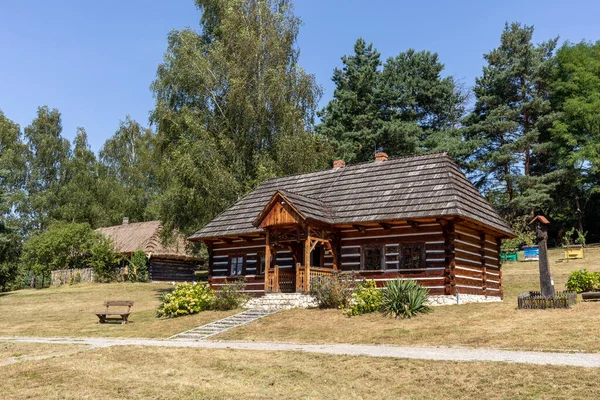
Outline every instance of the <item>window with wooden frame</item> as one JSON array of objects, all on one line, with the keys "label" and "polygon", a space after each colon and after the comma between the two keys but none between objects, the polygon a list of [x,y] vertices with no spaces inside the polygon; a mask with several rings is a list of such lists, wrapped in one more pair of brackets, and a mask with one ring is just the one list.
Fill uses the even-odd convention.
[{"label": "window with wooden frame", "polygon": [[363,246],[362,267],[363,270],[381,270],[383,263],[383,251],[382,246]]},{"label": "window with wooden frame", "polygon": [[425,247],[424,243],[411,243],[407,244],[403,244],[400,246],[401,252],[400,264],[402,269],[418,269],[425,268]]},{"label": "window with wooden frame", "polygon": [[235,256],[230,256],[230,276],[239,276],[243,274],[244,260],[244,256],[242,255],[233,255]]}]

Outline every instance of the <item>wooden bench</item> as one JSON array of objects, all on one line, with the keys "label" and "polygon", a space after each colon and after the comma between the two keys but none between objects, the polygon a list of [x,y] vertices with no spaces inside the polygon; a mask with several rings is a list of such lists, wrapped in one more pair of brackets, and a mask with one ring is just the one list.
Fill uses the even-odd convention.
[{"label": "wooden bench", "polygon": [[[99,319],[99,323],[105,323],[109,321],[118,321],[120,320],[122,324],[126,324],[128,322],[128,318],[130,314],[130,308],[134,305],[134,301],[128,300],[118,300],[108,301],[108,300],[103,303],[107,310],[100,312],[95,312]],[[113,311],[109,311],[109,307],[127,307],[127,311]],[[118,316],[118,318],[107,318],[110,316]]]}]

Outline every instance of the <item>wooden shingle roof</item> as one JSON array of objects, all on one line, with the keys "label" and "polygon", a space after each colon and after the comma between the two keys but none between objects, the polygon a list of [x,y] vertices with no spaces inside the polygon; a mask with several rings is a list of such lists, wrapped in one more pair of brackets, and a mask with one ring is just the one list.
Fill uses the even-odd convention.
[{"label": "wooden shingle roof", "polygon": [[304,208],[304,212],[314,212],[320,218],[326,218],[333,224],[352,224],[437,217],[462,217],[491,228],[506,236],[514,236],[507,224],[472,184],[446,153],[435,153],[360,164],[334,169],[273,179],[265,182],[254,191],[218,216],[188,239],[196,240],[263,232],[252,224],[277,191],[283,194],[293,204]]}]

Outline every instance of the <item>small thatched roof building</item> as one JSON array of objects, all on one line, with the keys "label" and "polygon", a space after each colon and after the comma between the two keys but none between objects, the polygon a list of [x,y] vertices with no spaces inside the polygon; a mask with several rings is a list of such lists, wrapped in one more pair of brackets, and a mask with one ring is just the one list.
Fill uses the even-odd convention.
[{"label": "small thatched roof building", "polygon": [[164,244],[161,238],[162,224],[158,221],[154,221],[131,223],[125,217],[121,225],[100,228],[96,230],[112,241],[116,251],[126,256],[131,256],[135,251],[144,250],[149,260],[150,280],[155,281],[189,281],[194,280],[194,273],[203,260],[193,255],[187,245],[187,241],[183,235],[175,234],[169,242]]}]

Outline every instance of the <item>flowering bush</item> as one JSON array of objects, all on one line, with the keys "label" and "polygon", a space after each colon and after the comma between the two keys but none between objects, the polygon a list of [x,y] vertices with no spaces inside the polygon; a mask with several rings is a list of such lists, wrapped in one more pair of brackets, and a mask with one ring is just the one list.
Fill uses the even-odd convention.
[{"label": "flowering bush", "polygon": [[352,294],[352,299],[350,307],[346,312],[347,315],[352,316],[375,312],[381,310],[382,291],[377,288],[375,281],[371,280],[367,280],[359,284],[355,293]]},{"label": "flowering bush", "polygon": [[202,311],[214,309],[215,297],[213,290],[206,284],[189,283],[175,284],[175,289],[169,293],[164,294],[161,298],[161,303],[158,308],[157,313],[157,317],[176,317],[184,315],[194,314]]}]

